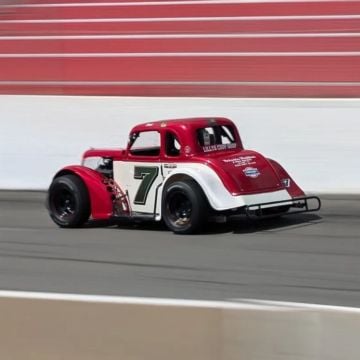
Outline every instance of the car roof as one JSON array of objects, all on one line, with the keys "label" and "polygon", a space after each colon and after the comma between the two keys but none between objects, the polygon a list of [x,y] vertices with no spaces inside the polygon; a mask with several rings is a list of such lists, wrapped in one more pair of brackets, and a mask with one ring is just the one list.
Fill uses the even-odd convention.
[{"label": "car roof", "polygon": [[133,128],[131,132],[150,131],[159,131],[165,128],[183,131],[192,131],[195,129],[201,128],[209,126],[220,125],[233,125],[232,121],[226,118],[220,117],[197,117],[195,118],[190,118],[174,119],[162,120],[144,123],[137,125]]}]

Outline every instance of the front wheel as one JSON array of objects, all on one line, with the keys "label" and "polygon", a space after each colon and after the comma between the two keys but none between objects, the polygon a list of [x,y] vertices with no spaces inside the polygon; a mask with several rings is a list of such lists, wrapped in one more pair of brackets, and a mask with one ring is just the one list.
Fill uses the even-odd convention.
[{"label": "front wheel", "polygon": [[164,190],[162,209],[163,220],[169,229],[178,234],[187,234],[199,232],[207,220],[208,208],[207,201],[202,190],[196,182],[189,180],[184,181],[178,181],[171,184]]},{"label": "front wheel", "polygon": [[60,227],[69,228],[79,227],[88,221],[90,214],[90,203],[88,191],[82,180],[78,176],[71,174],[56,177],[50,186],[48,194],[48,207],[50,216],[55,223]]}]

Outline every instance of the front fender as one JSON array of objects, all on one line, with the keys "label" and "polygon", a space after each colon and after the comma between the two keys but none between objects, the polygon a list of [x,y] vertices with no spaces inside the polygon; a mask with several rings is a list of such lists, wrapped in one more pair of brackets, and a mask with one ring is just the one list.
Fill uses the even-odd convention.
[{"label": "front fender", "polygon": [[90,199],[91,209],[91,214],[93,219],[100,220],[108,219],[111,217],[113,210],[111,195],[107,189],[103,182],[103,176],[99,173],[92,169],[82,166],[76,165],[68,166],[60,170],[54,177],[55,178],[63,175],[72,174],[76,175],[82,179],[88,190],[89,195]]}]

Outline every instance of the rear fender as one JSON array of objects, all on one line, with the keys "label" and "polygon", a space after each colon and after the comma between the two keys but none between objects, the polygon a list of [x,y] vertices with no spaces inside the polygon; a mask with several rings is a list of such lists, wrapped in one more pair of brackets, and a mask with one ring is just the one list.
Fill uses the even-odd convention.
[{"label": "rear fender", "polygon": [[103,176],[99,173],[92,169],[82,166],[77,165],[73,166],[69,166],[64,168],[57,173],[54,178],[64,175],[73,174],[81,178],[88,190],[89,195],[90,199],[91,209],[91,214],[93,219],[100,220],[109,219],[113,212],[113,206],[111,198],[111,193],[107,189],[103,181]]},{"label": "rear fender", "polygon": [[303,191],[295,182],[287,172],[279,163],[272,159],[268,159],[269,162],[279,177],[280,180],[282,181],[286,179],[290,180],[289,186],[285,187],[291,197],[301,197],[305,195]]}]

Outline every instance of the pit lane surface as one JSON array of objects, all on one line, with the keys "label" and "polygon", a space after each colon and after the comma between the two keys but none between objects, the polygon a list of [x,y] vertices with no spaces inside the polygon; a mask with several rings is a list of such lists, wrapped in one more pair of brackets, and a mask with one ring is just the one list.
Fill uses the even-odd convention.
[{"label": "pit lane surface", "polygon": [[317,303],[360,307],[360,196],[322,196],[323,207],[319,214],[305,214],[253,223],[240,218],[235,224],[209,226],[207,234],[188,236],[174,235],[159,224],[151,224],[101,227],[93,226],[84,229],[66,230],[57,228],[50,220],[44,207],[44,193],[0,192],[0,290],[12,290],[130,296],[219,300],[244,298]]}]

